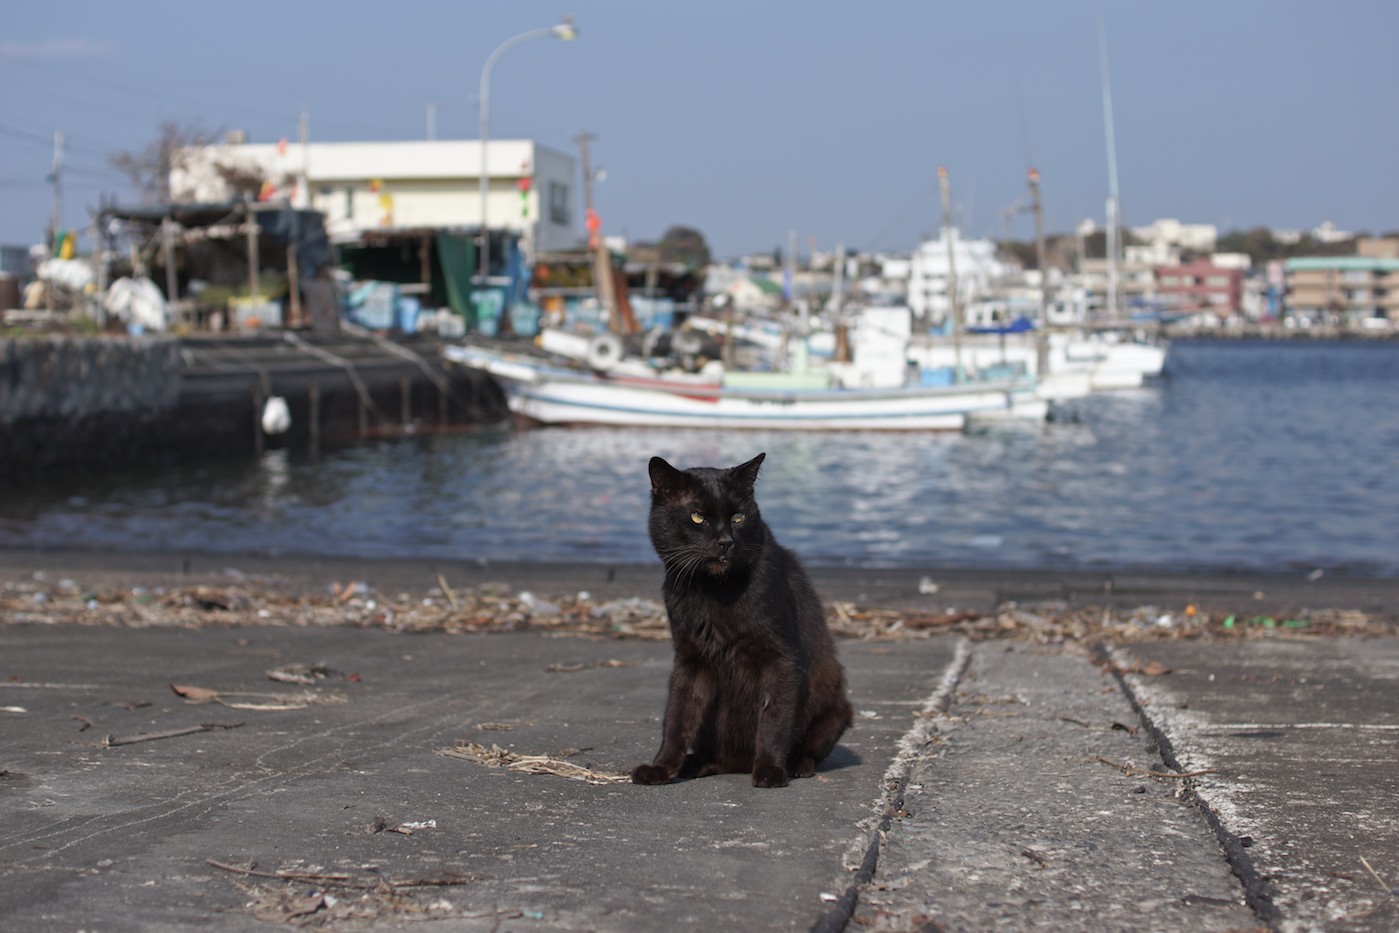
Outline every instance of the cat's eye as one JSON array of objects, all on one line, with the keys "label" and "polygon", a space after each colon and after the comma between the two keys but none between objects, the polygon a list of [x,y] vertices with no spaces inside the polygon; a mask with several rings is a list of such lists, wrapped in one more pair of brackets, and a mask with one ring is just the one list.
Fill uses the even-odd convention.
[{"label": "cat's eye", "polygon": [[690,518],[696,524],[704,524],[705,519],[702,513],[697,511],[691,513]]},{"label": "cat's eye", "polygon": [[733,524],[737,525],[742,523],[745,519],[745,515],[742,513],[737,513],[732,516],[731,520]]}]

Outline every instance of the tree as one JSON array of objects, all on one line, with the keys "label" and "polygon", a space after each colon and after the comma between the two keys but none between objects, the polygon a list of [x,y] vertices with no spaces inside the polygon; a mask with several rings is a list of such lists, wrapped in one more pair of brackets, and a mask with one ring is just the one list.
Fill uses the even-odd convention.
[{"label": "tree", "polygon": [[177,162],[179,150],[210,144],[210,134],[197,124],[182,124],[176,121],[165,121],[160,125],[156,139],[142,151],[119,151],[109,155],[109,164],[127,176],[144,206],[170,203],[170,175]]},{"label": "tree", "polygon": [[702,233],[695,229],[679,225],[668,228],[658,245],[660,262],[678,262],[694,268],[703,268],[711,263],[711,253]]},{"label": "tree", "polygon": [[[181,159],[188,150],[216,146],[214,140],[222,131],[209,132],[197,124],[183,124],[176,121],[165,121],[160,125],[156,139],[140,152],[120,151],[109,155],[109,163],[127,176],[144,206],[168,204],[173,200],[170,184],[171,170],[182,167]],[[257,197],[268,179],[262,169],[255,165],[241,164],[228,157],[211,162],[212,167],[224,184],[228,198]],[[275,179],[284,185],[288,179]]]}]

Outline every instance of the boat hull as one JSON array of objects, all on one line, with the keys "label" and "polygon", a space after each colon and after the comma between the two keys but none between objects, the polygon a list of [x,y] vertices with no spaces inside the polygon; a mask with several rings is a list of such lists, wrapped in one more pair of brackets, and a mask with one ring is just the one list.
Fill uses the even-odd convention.
[{"label": "boat hull", "polygon": [[939,388],[788,390],[744,390],[718,389],[705,392],[658,379],[653,387],[634,380],[624,382],[467,348],[451,348],[448,358],[492,374],[503,387],[510,408],[517,416],[546,425],[590,425],[716,429],[908,431],[962,431],[969,417],[1044,419],[1045,409],[1032,384],[1015,382]]}]

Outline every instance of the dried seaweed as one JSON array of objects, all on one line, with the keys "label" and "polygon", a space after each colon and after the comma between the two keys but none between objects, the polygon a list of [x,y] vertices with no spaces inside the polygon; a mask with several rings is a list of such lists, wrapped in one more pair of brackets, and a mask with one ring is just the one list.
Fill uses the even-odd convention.
[{"label": "dried seaweed", "polygon": [[479,743],[460,741],[452,747],[438,749],[437,753],[445,757],[467,760],[490,767],[496,767],[523,773],[553,775],[598,785],[627,783],[631,780],[627,774],[602,772],[566,761],[561,757],[545,755],[524,755],[504,749],[494,744],[488,747]]},{"label": "dried seaweed", "polygon": [[[330,583],[320,592],[289,592],[272,581],[243,579],[226,586],[86,590],[71,581],[18,581],[0,585],[0,623],[105,625],[127,627],[365,627],[405,633],[481,634],[524,631],[620,639],[663,640],[669,637],[665,607],[659,600],[644,598],[597,600],[586,594],[543,597],[498,583],[453,590],[442,577],[425,581],[422,593],[382,593],[364,582]],[[1188,604],[1174,607],[1143,606],[1131,609],[1095,606],[1002,604],[994,609],[930,611],[888,609],[838,601],[827,604],[827,619],[836,637],[889,642],[926,639],[953,632],[975,640],[1011,639],[1041,643],[1146,641],[1180,639],[1238,640],[1396,634],[1399,620],[1350,610],[1307,610],[1276,618],[1243,612],[1209,612]],[[276,679],[310,686],[332,673],[320,665],[295,665],[268,673]]]}]

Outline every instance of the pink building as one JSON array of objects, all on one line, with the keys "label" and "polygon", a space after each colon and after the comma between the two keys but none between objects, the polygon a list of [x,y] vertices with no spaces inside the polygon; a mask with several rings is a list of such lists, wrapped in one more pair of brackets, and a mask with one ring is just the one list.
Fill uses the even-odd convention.
[{"label": "pink building", "polygon": [[1167,303],[1182,310],[1211,310],[1222,315],[1235,315],[1241,313],[1244,269],[1218,267],[1208,260],[1197,260],[1188,264],[1158,267],[1155,271],[1157,295]]}]

